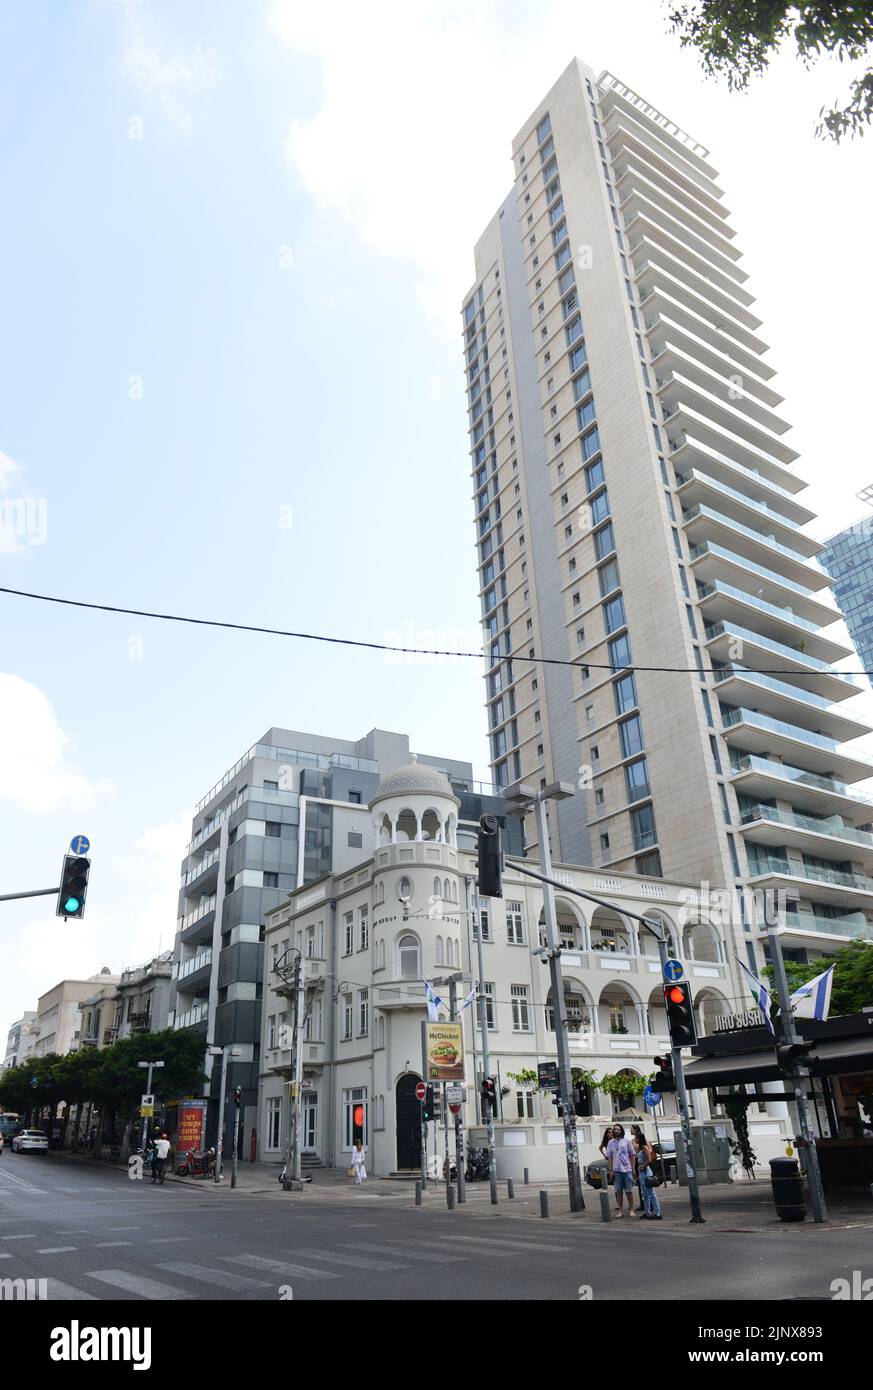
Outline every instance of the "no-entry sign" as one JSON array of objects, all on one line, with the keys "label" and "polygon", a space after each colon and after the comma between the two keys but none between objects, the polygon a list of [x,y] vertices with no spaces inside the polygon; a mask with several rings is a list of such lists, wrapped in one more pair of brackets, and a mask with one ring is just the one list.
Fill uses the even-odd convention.
[{"label": "no-entry sign", "polygon": [[427,1089],[425,1082],[420,1082],[416,1085],[415,1094],[416,1098],[419,1102],[423,1102],[426,1099]]}]

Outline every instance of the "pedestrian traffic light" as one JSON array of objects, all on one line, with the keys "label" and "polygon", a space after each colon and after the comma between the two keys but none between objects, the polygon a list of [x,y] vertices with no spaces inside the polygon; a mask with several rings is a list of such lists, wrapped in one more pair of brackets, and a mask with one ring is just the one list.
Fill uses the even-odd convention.
[{"label": "pedestrian traffic light", "polygon": [[237,1086],[234,1090],[234,1104],[238,1107],[241,1105],[242,1093],[241,1087]]},{"label": "pedestrian traffic light", "polygon": [[491,898],[502,898],[502,859],[499,827],[497,817],[493,815],[483,815],[480,820],[480,829],[477,836],[478,870],[478,889],[480,896]]},{"label": "pedestrian traffic light", "polygon": [[353,1146],[358,1142],[364,1143],[364,1106],[360,1103],[354,1103],[352,1111],[352,1144]]},{"label": "pedestrian traffic light", "polygon": [[85,900],[91,861],[87,858],[74,855],[66,855],[63,862],[60,886],[56,908],[56,915],[66,918],[82,919],[84,915]]},{"label": "pedestrian traffic light", "polygon": [[563,1118],[564,1112],[564,1107],[563,1100],[559,1091],[554,1089],[551,1093],[551,1098],[552,1102],[556,1107],[556,1113],[559,1118]]},{"label": "pedestrian traffic light", "polygon": [[654,1056],[656,1071],[650,1083],[653,1090],[659,1094],[670,1092],[675,1092],[676,1088],[672,1057],[668,1056]]},{"label": "pedestrian traffic light", "polygon": [[496,1116],[498,1112],[498,1102],[496,1085],[494,1078],[487,1077],[482,1079],[481,1089],[483,1118],[487,1118],[489,1113]]},{"label": "pedestrian traffic light", "polygon": [[693,1011],[693,1001],[689,988],[683,983],[667,983],[663,988],[669,1034],[672,1046],[679,1048],[693,1045],[698,1040]]},{"label": "pedestrian traffic light", "polygon": [[427,1085],[425,1097],[423,1104],[423,1120],[430,1121],[434,1119],[435,1111],[435,1095],[433,1085]]}]

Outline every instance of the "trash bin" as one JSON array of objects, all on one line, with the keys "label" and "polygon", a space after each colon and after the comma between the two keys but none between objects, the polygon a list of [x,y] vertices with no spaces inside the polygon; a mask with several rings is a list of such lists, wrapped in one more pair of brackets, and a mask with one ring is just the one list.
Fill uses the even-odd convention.
[{"label": "trash bin", "polygon": [[783,1157],[770,1159],[771,1181],[777,1214],[782,1221],[803,1221],[806,1216],[806,1206],[803,1188],[803,1181],[796,1158]]},{"label": "trash bin", "polygon": [[589,1164],[585,1171],[585,1179],[589,1186],[597,1190],[605,1190],[608,1185],[608,1163],[604,1160],[596,1160]]}]

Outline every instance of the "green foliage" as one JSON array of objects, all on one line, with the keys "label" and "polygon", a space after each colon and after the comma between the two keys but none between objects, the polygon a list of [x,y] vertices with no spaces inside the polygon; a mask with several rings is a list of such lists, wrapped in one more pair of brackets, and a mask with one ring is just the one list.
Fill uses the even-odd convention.
[{"label": "green foliage", "polygon": [[[827,969],[831,965],[835,965],[831,999],[830,1017],[860,1012],[863,1008],[873,1006],[873,943],[853,939],[845,948],[841,948],[835,955],[804,963],[786,960],[785,964],[789,987],[792,992]],[[772,983],[774,974],[772,966],[767,966],[764,973]]]},{"label": "green foliage", "polygon": [[[823,54],[835,54],[840,61],[862,62],[873,42],[873,6],[846,2],[785,4],[774,0],[698,0],[694,3],[676,5],[670,0],[669,22],[680,33],[682,46],[698,49],[706,75],[726,77],[730,90],[745,90],[752,78],[764,72],[782,45],[793,41],[802,64],[809,68]],[[843,106],[821,111],[816,133],[838,141],[845,133],[862,134],[873,117],[873,68],[869,67],[849,82],[849,101]]]},{"label": "green foliage", "polygon": [[753,1175],[757,1160],[757,1156],[751,1145],[748,1127],[748,1108],[750,1103],[744,1085],[724,1103],[725,1112],[733,1125],[735,1138],[729,1138],[729,1146],[734,1157],[738,1159],[747,1173]]},{"label": "green foliage", "polygon": [[[597,1072],[574,1066],[571,1070],[572,1085],[599,1091],[610,1095],[627,1098],[642,1092],[646,1083],[644,1078],[629,1078],[625,1075],[608,1073],[598,1078]],[[520,1085],[527,1085],[535,1090],[539,1090],[537,1072],[529,1068],[518,1072],[507,1072],[508,1078]]]}]

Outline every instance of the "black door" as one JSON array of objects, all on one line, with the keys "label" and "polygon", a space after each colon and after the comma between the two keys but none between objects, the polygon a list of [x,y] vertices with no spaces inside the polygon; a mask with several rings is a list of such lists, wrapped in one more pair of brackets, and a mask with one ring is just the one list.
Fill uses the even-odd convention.
[{"label": "black door", "polygon": [[413,1074],[406,1074],[399,1079],[396,1089],[396,1114],[397,1166],[398,1170],[420,1169],[421,1159],[421,1103],[416,1099],[415,1090],[421,1078]]}]

